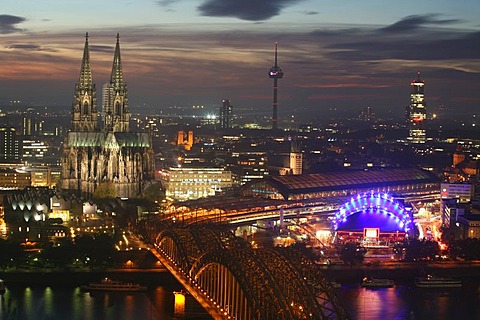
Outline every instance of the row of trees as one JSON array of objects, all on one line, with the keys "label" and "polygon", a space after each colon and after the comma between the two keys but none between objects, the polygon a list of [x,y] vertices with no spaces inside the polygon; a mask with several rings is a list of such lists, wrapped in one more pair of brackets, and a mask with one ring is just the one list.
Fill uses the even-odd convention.
[{"label": "row of trees", "polygon": [[450,257],[453,259],[460,258],[467,261],[476,260],[480,260],[480,239],[476,238],[466,238],[452,241],[449,246]]},{"label": "row of trees", "polygon": [[30,251],[26,251],[20,243],[10,240],[0,239],[0,267],[4,272],[7,267],[20,267],[47,268],[65,270],[74,265],[82,266],[92,268],[105,267],[112,266],[114,261],[115,247],[114,237],[104,233],[92,235],[82,235],[75,238],[73,242],[69,237],[56,243],[48,243],[43,245],[40,250]]},{"label": "row of trees", "polygon": [[4,271],[8,267],[13,265],[20,261],[25,257],[25,253],[23,249],[20,244],[20,243],[13,241],[0,238],[0,268]]},{"label": "row of trees", "polygon": [[56,244],[51,244],[42,249],[38,256],[38,260],[42,263],[44,267],[48,267],[60,269],[64,269],[75,263],[91,268],[112,266],[114,261],[115,245],[113,237],[105,233],[101,233],[93,235],[86,234],[76,237],[74,241],[66,239]]}]

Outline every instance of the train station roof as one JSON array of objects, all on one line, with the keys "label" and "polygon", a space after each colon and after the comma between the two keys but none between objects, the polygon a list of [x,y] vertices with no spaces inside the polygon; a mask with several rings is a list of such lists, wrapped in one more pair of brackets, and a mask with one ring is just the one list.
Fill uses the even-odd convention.
[{"label": "train station roof", "polygon": [[387,169],[352,170],[311,174],[297,175],[273,176],[266,178],[265,182],[275,188],[287,199],[293,194],[305,194],[339,190],[371,188],[384,185],[404,185],[422,183],[440,183],[440,179],[432,172],[417,168],[391,168]]}]

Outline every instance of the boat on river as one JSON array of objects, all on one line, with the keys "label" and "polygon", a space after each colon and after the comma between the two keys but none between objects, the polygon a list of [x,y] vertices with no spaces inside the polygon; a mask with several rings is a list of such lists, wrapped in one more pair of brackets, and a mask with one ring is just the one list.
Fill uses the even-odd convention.
[{"label": "boat on river", "polygon": [[458,288],[462,287],[462,281],[458,279],[442,277],[432,276],[433,275],[428,275],[425,277],[419,277],[415,279],[415,286],[421,288]]},{"label": "boat on river", "polygon": [[362,286],[368,288],[385,288],[392,287],[395,285],[394,281],[390,279],[376,278],[364,278],[362,282]]},{"label": "boat on river", "polygon": [[128,292],[145,291],[146,287],[141,285],[137,283],[127,283],[120,281],[113,280],[109,278],[105,278],[99,282],[92,282],[87,285],[81,286],[81,289],[87,291],[102,291],[123,292]]}]

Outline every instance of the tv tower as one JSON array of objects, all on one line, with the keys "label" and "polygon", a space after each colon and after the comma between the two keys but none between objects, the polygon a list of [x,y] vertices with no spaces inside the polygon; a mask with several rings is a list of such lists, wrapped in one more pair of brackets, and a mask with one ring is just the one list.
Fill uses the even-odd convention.
[{"label": "tv tower", "polygon": [[284,73],[277,63],[277,52],[278,44],[276,41],[275,46],[275,65],[271,68],[270,69],[269,74],[269,78],[274,79],[273,86],[273,108],[272,125],[272,129],[275,130],[277,129],[277,104],[278,106],[277,91],[278,87],[277,84],[277,80],[282,78],[284,74]]}]

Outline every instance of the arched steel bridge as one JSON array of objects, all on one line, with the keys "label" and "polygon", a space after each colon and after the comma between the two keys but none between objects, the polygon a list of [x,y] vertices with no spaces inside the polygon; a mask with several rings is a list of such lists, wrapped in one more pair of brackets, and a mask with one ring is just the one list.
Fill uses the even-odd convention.
[{"label": "arched steel bridge", "polygon": [[319,266],[298,251],[287,248],[254,249],[243,239],[234,236],[233,232],[218,224],[211,225],[196,225],[185,227],[166,228],[159,232],[155,241],[156,251],[165,265],[194,297],[205,306],[208,312],[216,319],[240,319],[244,320],[257,319],[265,320],[296,319],[350,319],[329,281],[328,282]]}]

